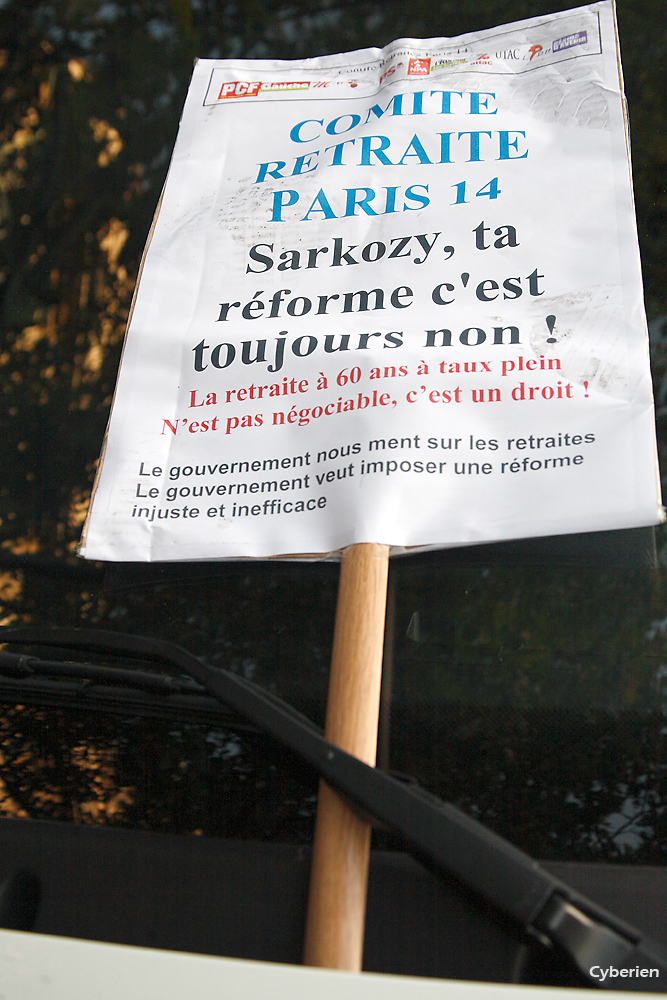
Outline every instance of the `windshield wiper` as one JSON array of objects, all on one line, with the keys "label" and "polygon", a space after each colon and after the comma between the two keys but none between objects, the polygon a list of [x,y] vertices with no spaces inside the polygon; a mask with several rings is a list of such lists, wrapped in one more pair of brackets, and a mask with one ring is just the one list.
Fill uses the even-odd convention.
[{"label": "windshield wiper", "polygon": [[[195,679],[202,689],[272,735],[312,766],[326,782],[376,819],[397,831],[430,866],[441,870],[515,922],[529,936],[566,954],[587,983],[598,988],[617,988],[617,977],[601,979],[595,969],[629,970],[622,982],[623,990],[663,993],[667,975],[667,956],[661,946],[551,875],[523,852],[457,808],[365,764],[328,742],[314,725],[280,699],[239,676],[207,665],[183,648],[166,641],[96,630],[30,628],[0,630],[0,641],[125,655],[168,664]],[[641,969],[657,970],[657,974],[640,977]]]}]

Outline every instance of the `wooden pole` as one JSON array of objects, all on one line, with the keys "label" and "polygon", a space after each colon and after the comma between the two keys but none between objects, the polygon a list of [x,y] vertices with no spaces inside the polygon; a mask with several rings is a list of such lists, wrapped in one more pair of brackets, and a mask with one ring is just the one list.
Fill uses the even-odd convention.
[{"label": "wooden pole", "polygon": [[[375,764],[376,755],[389,553],[389,546],[373,543],[351,545],[342,553],[325,729],[325,735],[332,742],[371,765]],[[304,965],[359,971],[362,965],[371,825],[325,784],[321,781],[317,810],[304,948]]]}]

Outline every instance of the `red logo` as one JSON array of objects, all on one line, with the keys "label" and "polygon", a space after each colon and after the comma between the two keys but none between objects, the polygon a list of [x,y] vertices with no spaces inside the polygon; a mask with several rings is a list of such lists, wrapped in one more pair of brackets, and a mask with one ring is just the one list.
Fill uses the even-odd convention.
[{"label": "red logo", "polygon": [[431,60],[430,58],[424,58],[412,57],[409,59],[408,70],[408,76],[427,76],[430,74]]},{"label": "red logo", "polygon": [[530,57],[530,61],[538,54],[543,51],[542,45],[536,44],[529,47]]},{"label": "red logo", "polygon": [[232,82],[223,83],[218,96],[218,100],[227,98],[248,97],[253,97],[258,95],[261,86],[261,82],[232,81]]}]

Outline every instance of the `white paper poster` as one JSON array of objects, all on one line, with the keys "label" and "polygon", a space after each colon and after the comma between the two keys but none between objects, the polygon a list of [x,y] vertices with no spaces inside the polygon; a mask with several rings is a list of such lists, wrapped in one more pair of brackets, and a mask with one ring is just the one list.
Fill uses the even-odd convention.
[{"label": "white paper poster", "polygon": [[117,560],[185,560],[332,552],[355,542],[376,541],[395,547],[454,546],[513,538],[650,525],[661,517],[645,319],[613,8],[607,1],[455,39],[401,40],[385,47],[297,62],[200,60],[195,68],[168,176],[133,307],[104,454],[81,549],[86,558]]}]

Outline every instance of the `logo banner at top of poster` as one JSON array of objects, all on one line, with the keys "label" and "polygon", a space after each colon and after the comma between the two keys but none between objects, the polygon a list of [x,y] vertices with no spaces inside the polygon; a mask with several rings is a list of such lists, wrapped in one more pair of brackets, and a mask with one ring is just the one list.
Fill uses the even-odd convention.
[{"label": "logo banner at top of poster", "polygon": [[117,560],[193,560],[333,552],[354,543],[374,540],[401,550],[650,525],[661,519],[651,386],[622,88],[613,6],[604,2],[452,39],[402,39],[386,47],[295,62],[200,60],[195,67],[167,180],[147,248],[131,315],[104,453],[81,549],[87,558]]}]

